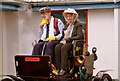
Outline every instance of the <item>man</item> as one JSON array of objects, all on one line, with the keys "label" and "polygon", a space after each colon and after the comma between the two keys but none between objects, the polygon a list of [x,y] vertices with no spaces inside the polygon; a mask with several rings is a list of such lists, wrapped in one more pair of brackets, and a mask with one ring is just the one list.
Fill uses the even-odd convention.
[{"label": "man", "polygon": [[52,56],[53,58],[54,54],[53,56],[54,52],[54,48],[57,43],[58,45],[60,38],[61,40],[62,34],[62,29],[64,28],[64,24],[63,23],[60,19],[56,19],[52,16],[51,9],[48,7],[43,7],[45,8],[41,8],[40,11],[42,19],[43,19],[41,23],[40,22],[40,27],[43,31],[42,35],[39,41],[39,43],[35,44],[34,48],[33,49],[32,55],[42,55],[40,54],[45,55]]}]

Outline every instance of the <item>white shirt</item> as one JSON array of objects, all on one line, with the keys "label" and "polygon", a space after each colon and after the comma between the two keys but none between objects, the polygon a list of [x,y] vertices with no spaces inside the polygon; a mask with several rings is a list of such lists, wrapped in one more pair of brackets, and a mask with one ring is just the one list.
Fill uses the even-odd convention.
[{"label": "white shirt", "polygon": [[[54,17],[51,17],[50,21],[49,22],[49,37],[54,37],[56,33],[56,30],[54,28]],[[60,32],[61,33],[57,35],[56,37],[57,41],[58,39],[59,41],[62,36],[62,30],[64,27],[64,26],[63,22],[59,19],[58,20],[58,28]],[[41,40],[44,40],[45,42],[46,38],[46,34],[47,28],[46,23],[43,28],[43,32],[41,38]]]}]

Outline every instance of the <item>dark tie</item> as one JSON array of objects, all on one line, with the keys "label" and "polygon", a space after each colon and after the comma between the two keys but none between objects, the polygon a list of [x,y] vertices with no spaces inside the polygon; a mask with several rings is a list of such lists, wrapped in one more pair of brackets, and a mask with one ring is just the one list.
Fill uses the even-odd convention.
[{"label": "dark tie", "polygon": [[46,24],[47,28],[46,33],[46,38],[50,37],[49,36],[49,24]]}]

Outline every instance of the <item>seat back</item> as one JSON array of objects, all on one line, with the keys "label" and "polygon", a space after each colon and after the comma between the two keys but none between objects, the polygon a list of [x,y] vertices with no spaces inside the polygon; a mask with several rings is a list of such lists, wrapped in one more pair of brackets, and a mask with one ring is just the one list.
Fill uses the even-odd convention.
[{"label": "seat back", "polygon": [[83,49],[87,47],[85,45],[86,43],[85,38],[86,40],[85,35],[85,31],[86,30],[82,29],[82,38],[79,40],[74,40],[73,43],[73,56],[76,56],[83,55],[86,50]]},{"label": "seat back", "polygon": [[85,41],[81,40],[75,40],[73,44],[73,56],[76,56],[83,55],[83,50]]}]

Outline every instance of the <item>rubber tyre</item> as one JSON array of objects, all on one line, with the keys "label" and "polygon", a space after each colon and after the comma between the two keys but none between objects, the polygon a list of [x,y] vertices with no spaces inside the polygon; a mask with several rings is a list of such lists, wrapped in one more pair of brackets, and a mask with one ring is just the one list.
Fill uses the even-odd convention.
[{"label": "rubber tyre", "polygon": [[13,81],[13,80],[9,78],[5,78],[0,81]]},{"label": "rubber tyre", "polygon": [[108,74],[104,74],[100,80],[101,81],[112,81],[112,79],[110,75]]}]

